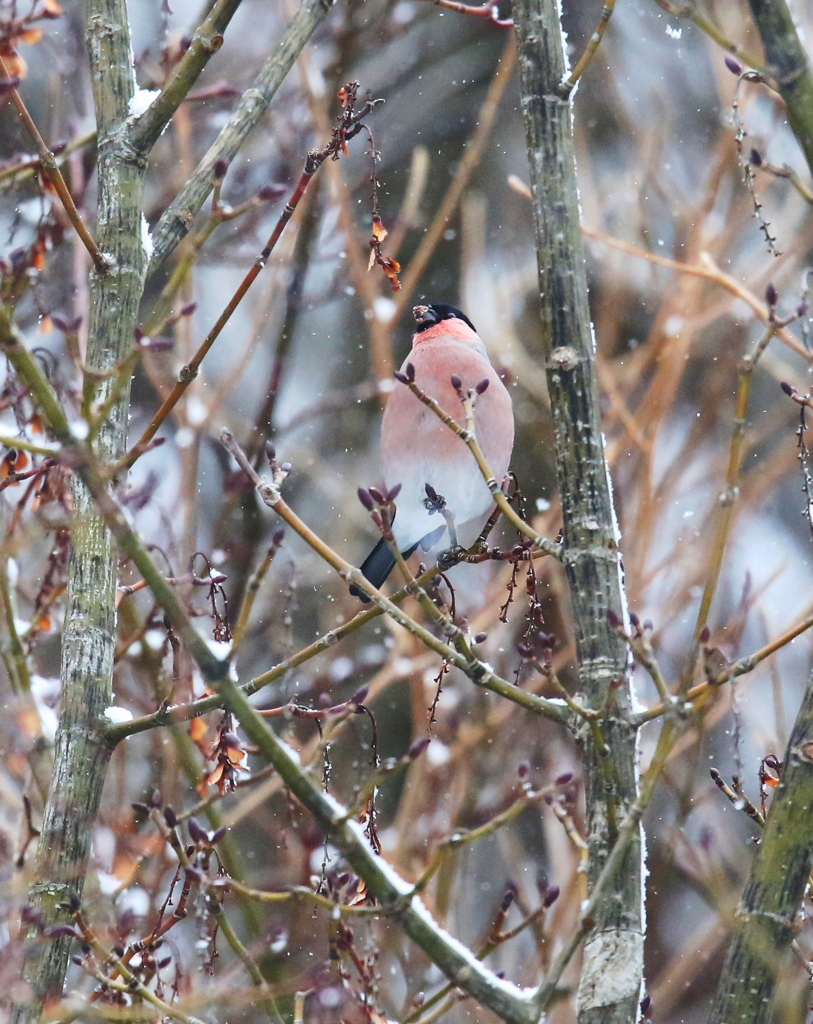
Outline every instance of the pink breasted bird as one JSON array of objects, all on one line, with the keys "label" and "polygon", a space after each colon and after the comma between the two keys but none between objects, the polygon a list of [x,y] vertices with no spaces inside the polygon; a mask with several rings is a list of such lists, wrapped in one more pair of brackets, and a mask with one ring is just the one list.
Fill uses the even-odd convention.
[{"label": "pink breasted bird", "polygon": [[[387,403],[382,421],[381,451],[385,483],[388,490],[400,484],[392,530],[403,557],[408,557],[420,546],[427,550],[449,540],[446,522],[427,495],[433,491],[442,496],[458,527],[487,513],[493,500],[484,478],[466,444],[403,384],[397,384]],[[413,313],[417,326],[410,353],[400,370],[404,374],[411,363],[416,384],[458,423],[464,423],[464,410],[452,378],[458,377],[465,392],[488,380],[488,385],[475,400],[475,426],[478,439],[494,478],[501,483],[508,469],[514,441],[514,423],[511,397],[491,364],[484,345],[471,322],[459,309],[443,304],[415,306]],[[394,556],[382,537],[361,566],[362,573],[376,588],[381,586],[395,566]],[[366,601],[361,591],[351,587],[351,592]]]}]

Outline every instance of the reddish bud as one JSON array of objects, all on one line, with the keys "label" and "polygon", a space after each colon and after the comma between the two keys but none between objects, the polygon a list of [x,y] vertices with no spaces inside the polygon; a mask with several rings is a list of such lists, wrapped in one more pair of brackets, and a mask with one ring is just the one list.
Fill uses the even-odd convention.
[{"label": "reddish bud", "polygon": [[262,201],[276,201],[284,194],[286,190],[285,186],[278,184],[268,184],[262,188],[258,194],[258,198]]},{"label": "reddish bud", "polygon": [[224,158],[219,158],[215,163],[213,169],[213,175],[216,180],[222,180],[226,175],[228,168],[228,163]]},{"label": "reddish bud", "polygon": [[620,618],[614,610],[610,608],[606,613],[607,620],[611,628],[618,629],[622,627],[622,622]]},{"label": "reddish bud", "polygon": [[284,529],[280,528],[281,529],[276,530],[272,537],[272,545],[277,548],[280,547],[283,541],[285,533]]},{"label": "reddish bud", "polygon": [[530,771],[530,766],[527,761],[523,761],[518,765],[517,770],[518,777],[523,780],[528,778]]},{"label": "reddish bud", "polygon": [[398,483],[391,488],[388,492],[386,496],[386,501],[389,503],[393,503],[400,493],[402,489],[402,484]]},{"label": "reddish bud", "polygon": [[174,338],[167,336],[159,336],[155,337],[146,337],[140,340],[141,347],[148,349],[152,352],[157,352],[168,351],[173,348],[175,343]]},{"label": "reddish bud", "polygon": [[637,629],[640,625],[640,620],[636,613],[630,611],[629,616],[629,620],[632,626]]},{"label": "reddish bud", "polygon": [[45,938],[71,937],[81,941],[82,936],[73,926],[65,924],[58,924],[56,925],[48,926],[43,929],[42,933]]},{"label": "reddish bud", "polygon": [[75,334],[79,329],[83,319],[80,316],[64,318],[53,314],[51,318],[54,325],[65,334]]},{"label": "reddish bud", "polygon": [[559,886],[552,886],[547,891],[543,899],[543,904],[545,908],[549,908],[558,898],[560,894],[560,890]]},{"label": "reddish bud", "polygon": [[179,316],[184,317],[189,316],[194,313],[197,308],[197,302],[190,302],[182,307]]},{"label": "reddish bud", "polygon": [[488,636],[488,632],[481,631],[474,635],[473,640],[473,644],[478,644],[482,643],[486,640]]},{"label": "reddish bud", "polygon": [[414,760],[422,754],[427,748],[430,742],[431,742],[430,737],[424,736],[413,741],[409,748],[407,756],[410,760]]},{"label": "reddish bud", "polygon": [[359,487],[357,490],[357,495],[363,507],[369,511],[372,511],[374,507],[374,501],[369,490]]},{"label": "reddish bud", "polygon": [[265,445],[265,452],[269,463],[273,465],[276,459],[276,450],[275,446],[271,441],[267,441]]},{"label": "reddish bud", "polygon": [[399,371],[395,371],[394,376],[397,381],[405,385],[409,385],[410,381],[407,375]]},{"label": "reddish bud", "polygon": [[226,834],[227,830],[225,826],[221,826],[213,832],[210,838],[210,844],[215,845],[223,839]]},{"label": "reddish bud", "polygon": [[369,687],[366,686],[361,688],[352,696],[348,702],[350,704],[359,706],[363,705],[364,700],[369,692]]},{"label": "reddish bud", "polygon": [[743,69],[741,64],[736,59],[729,55],[727,55],[724,59],[726,67],[734,74],[738,76],[742,73]]},{"label": "reddish bud", "polygon": [[710,636],[710,630],[708,626],[705,626],[700,635],[700,642],[704,644],[708,643]]},{"label": "reddish bud", "polygon": [[573,772],[565,772],[558,776],[555,780],[555,784],[558,786],[562,786],[567,784],[572,781],[573,777]]},{"label": "reddish bud", "polygon": [[504,913],[511,907],[516,897],[516,887],[511,884],[513,883],[508,883],[509,886],[503,896],[501,903],[501,909]]},{"label": "reddish bud", "polygon": [[766,288],[765,296],[767,304],[770,308],[774,308],[776,306],[778,299],[777,291],[773,283],[769,283]]},{"label": "reddish bud", "polygon": [[482,395],[488,388],[491,381],[487,378],[481,381],[476,385],[475,390],[478,395]]},{"label": "reddish bud", "polygon": [[455,390],[459,392],[462,387],[462,382],[460,377],[456,374],[452,374],[450,379],[452,386]]},{"label": "reddish bud", "polygon": [[178,822],[177,814],[171,804],[167,804],[164,808],[163,813],[166,824],[173,829],[177,826]]},{"label": "reddish bud", "polygon": [[640,1010],[643,1017],[647,1016],[651,1007],[651,998],[648,994],[640,1001]]},{"label": "reddish bud", "polygon": [[410,361],[406,365],[406,375],[410,383],[415,381],[415,370],[414,366]]},{"label": "reddish bud", "polygon": [[13,75],[8,77],[0,79],[0,95],[11,91],[19,86],[21,79],[19,75]]},{"label": "reddish bud", "polygon": [[208,834],[197,821],[195,818],[190,818],[187,823],[187,825],[190,836],[195,843],[207,843],[209,838]]},{"label": "reddish bud", "polygon": [[379,489],[374,487],[370,487],[369,492],[374,501],[380,504],[385,504],[385,498],[383,494]]}]

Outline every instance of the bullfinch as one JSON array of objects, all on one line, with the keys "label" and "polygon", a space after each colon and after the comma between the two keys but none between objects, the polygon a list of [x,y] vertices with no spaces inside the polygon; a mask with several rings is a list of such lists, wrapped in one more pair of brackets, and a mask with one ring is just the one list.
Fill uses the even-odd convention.
[{"label": "bullfinch", "polygon": [[[465,442],[440,420],[408,387],[398,383],[387,401],[381,428],[381,454],[385,484],[388,490],[400,484],[392,530],[403,557],[409,557],[420,545],[425,551],[449,541],[447,522],[438,510],[439,501],[433,494],[442,498],[457,527],[483,515],[493,502],[484,478]],[[452,377],[458,377],[464,392],[488,380],[488,386],[475,398],[475,425],[477,437],[495,479],[501,483],[507,473],[514,440],[514,423],[511,397],[489,360],[486,348],[469,319],[459,310],[446,304],[418,305],[412,310],[416,325],[411,351],[401,368],[403,374],[411,363],[416,385],[456,421],[463,424],[463,407]],[[363,574],[375,587],[380,587],[395,567],[395,558],[382,537],[360,567]],[[350,591],[366,602],[366,596],[355,587]]]}]

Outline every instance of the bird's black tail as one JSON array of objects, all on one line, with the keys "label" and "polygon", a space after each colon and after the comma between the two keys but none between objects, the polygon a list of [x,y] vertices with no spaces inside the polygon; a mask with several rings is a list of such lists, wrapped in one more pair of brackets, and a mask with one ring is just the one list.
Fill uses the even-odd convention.
[{"label": "bird's black tail", "polygon": [[[380,588],[389,576],[396,564],[395,558],[383,536],[375,546],[360,567],[362,574],[375,588]],[[350,593],[365,603],[369,603],[369,598],[358,587],[350,586]],[[417,544],[402,553],[405,558],[410,557],[418,547]]]}]

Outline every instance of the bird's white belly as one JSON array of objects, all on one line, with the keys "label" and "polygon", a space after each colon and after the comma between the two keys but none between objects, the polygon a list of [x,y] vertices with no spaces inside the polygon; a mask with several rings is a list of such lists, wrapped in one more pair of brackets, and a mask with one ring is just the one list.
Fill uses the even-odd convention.
[{"label": "bird's white belly", "polygon": [[[387,480],[388,487],[400,482],[402,489],[396,500],[397,511],[393,531],[400,548],[405,550],[415,545],[428,535],[444,526],[444,520],[440,512],[427,510],[424,505],[427,483],[446,499],[446,508],[453,514],[456,526],[460,526],[485,513],[490,507],[492,499],[487,486],[473,458],[469,457],[464,459],[444,460],[415,460],[408,470],[400,472],[398,480]],[[446,529],[431,547],[442,547],[450,543]]]}]

